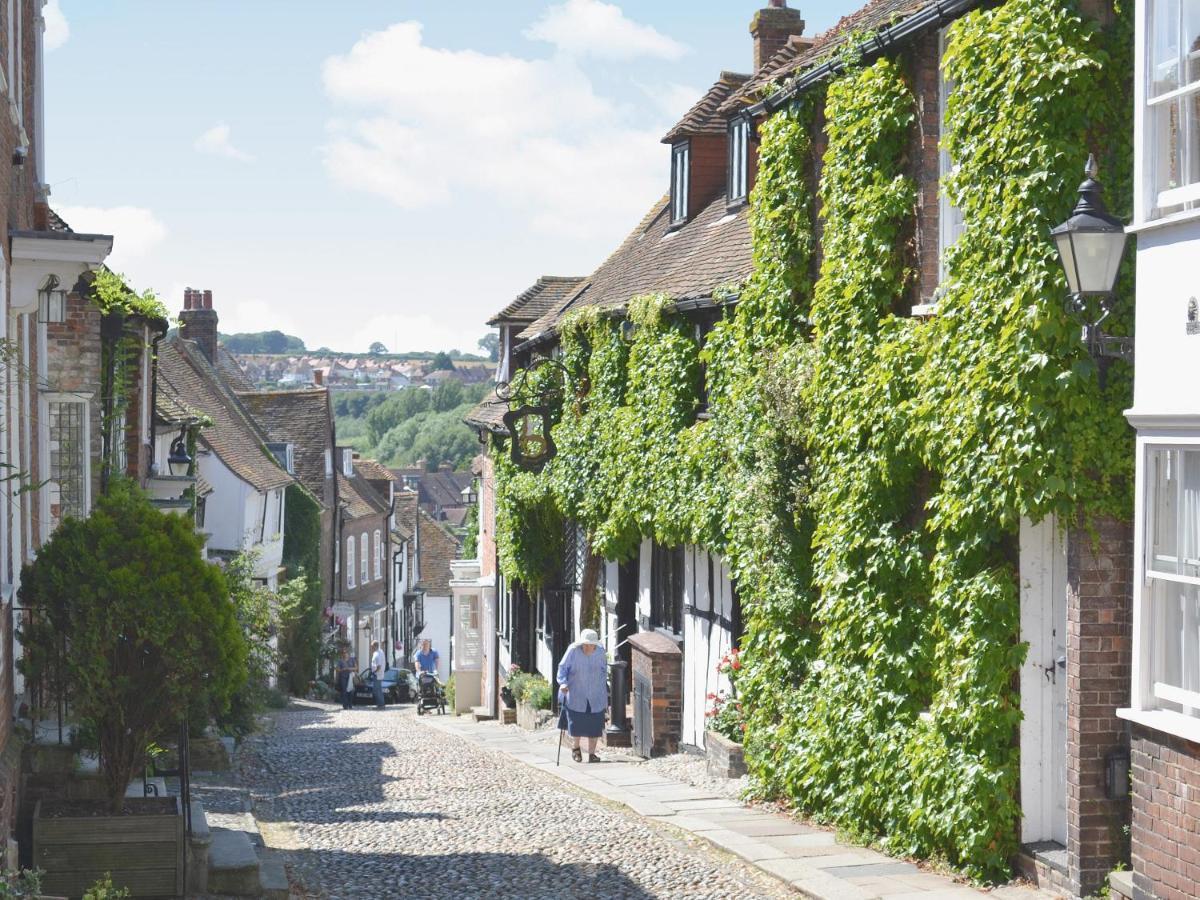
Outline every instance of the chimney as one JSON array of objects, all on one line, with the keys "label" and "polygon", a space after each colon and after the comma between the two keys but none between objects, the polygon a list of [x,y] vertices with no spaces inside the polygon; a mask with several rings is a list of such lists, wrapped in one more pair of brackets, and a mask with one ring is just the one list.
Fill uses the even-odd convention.
[{"label": "chimney", "polygon": [[754,40],[754,71],[756,75],[776,53],[787,45],[790,37],[803,35],[805,24],[799,11],[788,8],[786,0],[769,0],[769,6],[756,12],[749,28]]},{"label": "chimney", "polygon": [[189,287],[185,289],[184,308],[180,315],[180,333],[183,338],[195,342],[207,359],[215,365],[217,356],[218,316],[212,308],[212,291],[193,290]]}]

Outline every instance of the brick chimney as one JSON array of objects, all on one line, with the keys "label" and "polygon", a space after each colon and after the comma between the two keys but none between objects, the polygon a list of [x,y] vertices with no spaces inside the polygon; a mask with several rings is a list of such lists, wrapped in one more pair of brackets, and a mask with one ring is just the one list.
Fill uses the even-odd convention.
[{"label": "brick chimney", "polygon": [[790,37],[802,35],[805,27],[800,11],[788,8],[787,0],[769,0],[769,6],[756,12],[749,28],[754,40],[754,71],[756,75],[772,57],[787,45]]},{"label": "brick chimney", "polygon": [[212,307],[212,290],[201,291],[185,288],[184,308],[180,315],[180,333],[183,338],[195,342],[201,351],[211,363],[216,363],[217,351],[218,315]]}]

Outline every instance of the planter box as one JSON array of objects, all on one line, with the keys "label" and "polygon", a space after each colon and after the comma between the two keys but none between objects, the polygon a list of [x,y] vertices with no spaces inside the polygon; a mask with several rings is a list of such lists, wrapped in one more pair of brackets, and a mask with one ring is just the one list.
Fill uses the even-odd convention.
[{"label": "planter box", "polygon": [[111,873],[114,885],[128,888],[134,897],[177,897],[183,895],[184,820],[177,797],[145,800],[135,798],[126,802],[134,804],[153,804],[162,808],[161,812],[120,816],[50,815],[58,805],[53,801],[39,801],[34,811],[33,826],[33,864],[44,871],[43,888],[47,893],[78,897],[107,873]]},{"label": "planter box", "polygon": [[530,705],[520,701],[517,706],[516,716],[517,724],[524,729],[533,731],[537,730],[547,721],[554,717],[550,710],[537,709]]},{"label": "planter box", "polygon": [[715,777],[738,778],[747,774],[743,746],[728,739],[719,733],[710,730],[705,733],[705,740],[708,774]]}]

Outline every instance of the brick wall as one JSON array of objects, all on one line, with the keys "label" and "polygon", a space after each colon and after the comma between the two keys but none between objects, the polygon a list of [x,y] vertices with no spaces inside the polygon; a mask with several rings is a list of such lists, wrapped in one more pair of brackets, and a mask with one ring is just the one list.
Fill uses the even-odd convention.
[{"label": "brick wall", "polygon": [[728,137],[724,134],[719,135],[698,135],[690,138],[690,173],[691,177],[689,201],[688,219],[694,217],[716,198],[725,194],[728,162]]},{"label": "brick wall", "polygon": [[678,645],[668,637],[654,632],[641,632],[628,639],[632,650],[633,683],[643,680],[648,684],[651,696],[651,756],[669,755],[678,751],[681,734],[683,700],[682,687],[682,653]]},{"label": "brick wall", "polygon": [[1126,854],[1125,828],[1129,814],[1129,799],[1108,799],[1106,795],[1106,759],[1113,750],[1127,747],[1126,728],[1116,715],[1117,708],[1128,706],[1131,674],[1132,628],[1131,607],[1133,545],[1131,524],[1105,518],[1096,523],[1095,537],[1083,528],[1072,529],[1068,536],[1067,685],[1067,844],[1070,887],[1075,894],[1086,895],[1098,889],[1110,871]]},{"label": "brick wall", "polygon": [[1135,900],[1183,900],[1200,896],[1200,745],[1135,725],[1132,736],[1131,759],[1134,796],[1131,832],[1131,850]]}]

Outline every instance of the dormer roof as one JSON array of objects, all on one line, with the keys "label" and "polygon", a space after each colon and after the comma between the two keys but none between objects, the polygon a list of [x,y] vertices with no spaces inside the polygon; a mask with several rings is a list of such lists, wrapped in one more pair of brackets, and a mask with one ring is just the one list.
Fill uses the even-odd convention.
[{"label": "dormer roof", "polygon": [[722,71],[718,80],[705,94],[663,138],[661,142],[670,144],[685,138],[703,134],[725,135],[727,125],[727,118],[719,112],[726,100],[752,79],[751,75]]},{"label": "dormer roof", "polygon": [[541,276],[535,283],[520,294],[507,306],[486,323],[491,326],[516,323],[530,323],[555,307],[571,294],[583,279],[579,276],[568,277],[558,276]]}]

